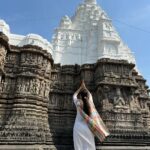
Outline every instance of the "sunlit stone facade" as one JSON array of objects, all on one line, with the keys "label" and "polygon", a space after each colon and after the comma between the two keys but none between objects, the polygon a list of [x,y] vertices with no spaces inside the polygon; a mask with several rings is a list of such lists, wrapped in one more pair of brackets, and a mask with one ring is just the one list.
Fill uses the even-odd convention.
[{"label": "sunlit stone facade", "polygon": [[72,96],[83,78],[87,86],[93,96],[95,105],[97,109],[110,131],[111,134],[102,144],[96,139],[97,150],[138,150],[146,150],[150,149],[150,102],[148,86],[146,84],[146,80],[139,74],[135,68],[135,60],[133,55],[129,48],[124,44],[116,31],[107,15],[100,7],[95,0],[85,0],[77,9],[71,20],[68,16],[63,17],[58,28],[56,30],[51,43],[40,36],[35,34],[21,35],[12,34],[8,25],[2,19],[0,22],[0,109],[0,150],[73,150],[73,139],[72,134],[76,111],[72,101]]}]

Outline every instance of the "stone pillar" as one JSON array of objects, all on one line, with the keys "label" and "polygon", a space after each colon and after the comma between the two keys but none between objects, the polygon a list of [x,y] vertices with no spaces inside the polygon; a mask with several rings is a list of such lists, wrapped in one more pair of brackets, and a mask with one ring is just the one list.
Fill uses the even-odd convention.
[{"label": "stone pillar", "polygon": [[49,54],[45,51],[44,50],[34,46],[25,46],[22,48],[20,48],[20,60],[18,68],[18,72],[16,76],[16,85],[14,93],[14,103],[13,101],[11,116],[10,116],[4,129],[6,133],[5,135],[10,137],[8,138],[7,136],[7,143],[12,144],[10,143],[17,144],[38,144],[42,145],[50,143],[51,139],[50,131],[48,121],[48,102],[50,89],[51,79],[51,68],[53,61],[50,54]]},{"label": "stone pillar", "polygon": [[9,48],[8,39],[6,35],[4,35],[1,31],[0,33],[0,130],[1,130],[3,123],[4,125],[5,117],[5,113],[6,115],[5,111],[7,100],[6,102],[5,98],[2,98],[2,91],[3,87],[6,87],[6,83],[4,86],[2,79],[2,76],[3,78],[5,74],[4,67],[6,58],[6,54],[8,50],[9,52]]}]

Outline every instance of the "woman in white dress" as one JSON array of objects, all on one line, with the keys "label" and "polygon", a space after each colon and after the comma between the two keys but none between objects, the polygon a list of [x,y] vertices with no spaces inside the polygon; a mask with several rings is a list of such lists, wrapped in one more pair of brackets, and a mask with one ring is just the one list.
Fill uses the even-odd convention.
[{"label": "woman in white dress", "polygon": [[[73,132],[73,134],[74,146],[75,150],[96,150],[94,137],[95,135],[102,141],[105,137],[109,135],[109,133],[107,129],[105,131],[105,127],[101,119],[97,113],[93,101],[92,96],[85,86],[84,82],[82,81],[80,88],[75,92],[73,96],[74,104],[76,105],[77,111],[77,115],[75,121]],[[92,117],[97,119],[96,120],[92,119]],[[80,99],[79,97],[80,95]],[[98,123],[97,121],[98,119]]]},{"label": "woman in white dress", "polygon": [[77,109],[77,115],[75,121],[73,132],[73,134],[74,146],[75,150],[96,150],[95,145],[94,135],[93,134],[89,128],[87,124],[82,117],[80,113],[80,110],[79,109],[81,105],[83,108],[83,104],[82,100],[78,99],[79,92],[80,93],[84,88],[83,83],[80,87],[75,93],[73,97],[73,99]]}]

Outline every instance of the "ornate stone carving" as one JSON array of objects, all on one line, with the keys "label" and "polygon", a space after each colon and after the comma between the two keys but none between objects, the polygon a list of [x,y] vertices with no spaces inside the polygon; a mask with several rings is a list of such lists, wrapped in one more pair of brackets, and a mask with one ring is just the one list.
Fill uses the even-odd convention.
[{"label": "ornate stone carving", "polygon": [[130,108],[133,113],[140,113],[141,111],[140,103],[139,102],[139,98],[138,100],[139,96],[139,95],[132,91],[132,88],[131,90],[131,94],[130,92],[131,96],[130,94],[129,99]]},{"label": "ornate stone carving", "polygon": [[124,99],[121,95],[121,93],[120,88],[117,88],[116,93],[116,97],[114,99],[114,107],[119,108],[121,108],[125,106],[126,104]]},{"label": "ornate stone carving", "polygon": [[3,69],[6,55],[6,51],[4,47],[1,47],[0,50],[0,65],[2,68]]},{"label": "ornate stone carving", "polygon": [[128,104],[127,103],[123,97],[121,93],[120,87],[119,89],[117,86],[116,91],[116,97],[115,95],[113,103],[114,105],[114,111],[128,112],[129,110]]},{"label": "ornate stone carving", "polygon": [[[25,52],[20,55],[18,53],[16,58],[21,57],[21,66],[18,62],[18,69],[16,72],[12,72],[10,77],[10,70],[14,70],[11,59],[8,59],[5,68],[7,77],[2,82],[1,96],[3,99],[0,104],[5,104],[7,116],[3,122],[3,127],[0,127],[0,142],[5,139],[5,141],[10,142],[7,138],[22,143],[23,140],[26,143],[44,143],[45,140],[48,145],[51,140],[55,145],[60,145],[64,143],[72,145],[71,137],[72,135],[72,131],[75,115],[75,109],[72,103],[72,95],[77,86],[80,81],[80,79],[84,77],[89,89],[93,92],[94,101],[98,110],[101,114],[108,127],[116,134],[119,129],[123,136],[131,136],[125,131],[128,130],[144,134],[143,128],[149,128],[148,116],[142,110],[148,110],[147,100],[148,102],[148,96],[143,98],[140,92],[145,88],[141,82],[142,86],[135,86],[137,80],[131,73],[133,66],[124,61],[110,60],[105,59],[100,61],[95,65],[73,66],[66,66],[54,65],[52,68],[50,60],[41,54],[36,54],[32,55],[42,62],[38,63],[38,61],[34,61],[33,66],[22,61],[22,57],[32,57]],[[127,83],[130,81],[134,81],[134,85]],[[35,63],[40,67],[33,68]],[[12,100],[10,101],[6,100],[6,96]],[[64,131],[64,126],[67,126],[67,130]],[[143,105],[139,108],[139,103]],[[5,114],[0,109],[0,113]],[[7,108],[8,103],[10,103],[9,107]],[[115,140],[113,137],[110,141]],[[65,137],[67,137],[67,141]]]}]

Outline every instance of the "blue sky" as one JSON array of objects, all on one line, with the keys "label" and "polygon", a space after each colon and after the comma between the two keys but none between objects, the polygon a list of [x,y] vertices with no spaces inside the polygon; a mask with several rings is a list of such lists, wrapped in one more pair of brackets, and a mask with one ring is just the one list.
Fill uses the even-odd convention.
[{"label": "blue sky", "polygon": [[[104,9],[113,21],[113,23],[123,40],[131,49],[134,54],[136,58],[138,67],[144,78],[148,80],[148,85],[150,85],[150,71],[149,67],[150,63],[150,0],[97,0],[98,4]],[[82,0],[0,0],[0,18],[5,20],[10,26],[11,32],[19,34],[23,34],[34,33],[39,34],[50,41],[53,31],[57,27],[62,16],[67,15],[71,16],[73,15],[78,4],[82,2]]]}]

